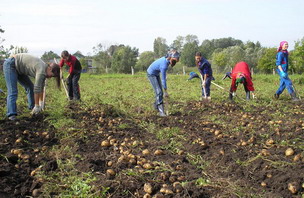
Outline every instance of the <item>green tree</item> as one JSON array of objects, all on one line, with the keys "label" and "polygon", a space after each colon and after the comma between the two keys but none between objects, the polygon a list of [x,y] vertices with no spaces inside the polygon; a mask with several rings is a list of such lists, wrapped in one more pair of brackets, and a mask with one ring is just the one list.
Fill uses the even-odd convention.
[{"label": "green tree", "polygon": [[300,73],[304,72],[304,36],[302,39],[295,42],[295,46],[294,50],[290,53],[290,58],[289,62],[291,66],[291,70],[292,68],[296,73]]},{"label": "green tree", "polygon": [[199,49],[197,43],[195,42],[191,42],[193,43],[186,43],[183,47],[183,52],[181,54],[181,58],[180,56],[181,63],[189,67],[191,67],[195,66],[195,55],[198,50]]},{"label": "green tree", "polygon": [[225,49],[234,46],[242,46],[243,44],[244,43],[240,40],[229,37],[227,38],[223,38],[208,40],[204,40],[199,48],[203,56],[208,59],[212,58],[212,56],[213,52],[217,49]]},{"label": "green tree", "polygon": [[28,53],[28,49],[25,47],[19,46],[21,47],[15,46],[12,50],[12,54],[24,53]]},{"label": "green tree", "polygon": [[236,63],[244,60],[245,53],[241,46],[233,46],[223,49],[221,49],[219,48],[215,50],[212,56],[212,63],[213,68],[219,72],[226,72],[231,70],[231,68],[233,68]]},{"label": "green tree", "polygon": [[177,36],[177,37],[170,46],[170,47],[175,49],[179,52],[182,52],[184,41],[185,38],[182,36]]},{"label": "green tree", "polygon": [[111,59],[112,59],[110,55],[105,51],[100,51],[95,55],[93,57],[93,64],[96,68],[97,69],[97,73],[108,73],[108,72],[111,67]]},{"label": "green tree", "polygon": [[199,49],[198,46],[199,41],[197,36],[195,35],[190,35],[190,34],[185,36],[185,43],[183,47],[183,52],[182,50],[180,61],[181,59],[181,63],[189,67],[191,67],[195,66],[195,53],[198,52]]},{"label": "green tree", "polygon": [[261,71],[267,73],[271,73],[275,67],[276,57],[276,48],[264,48],[263,50],[263,54],[259,60],[258,63],[257,68]]},{"label": "green tree", "polygon": [[248,41],[248,42],[244,44],[244,48],[245,54],[244,60],[247,64],[248,62],[249,67],[255,69],[256,71],[257,67],[258,61],[261,57],[262,55],[262,48],[259,42],[254,43],[250,41]]},{"label": "green tree", "polygon": [[80,51],[76,51],[73,55],[74,57],[75,55],[78,59],[85,58],[85,57]]},{"label": "green tree", "polygon": [[108,73],[111,68],[112,55],[113,55],[118,46],[114,45],[111,45],[108,49],[105,45],[99,44],[97,46],[93,47],[93,51],[95,55],[91,58],[93,58],[93,66],[96,67],[96,73]]},{"label": "green tree", "polygon": [[135,66],[135,70],[138,71],[146,71],[147,69],[155,59],[154,57],[154,55],[155,57],[154,52],[150,51],[146,51],[142,53],[141,53],[137,62]]},{"label": "green tree", "polygon": [[241,61],[244,61],[245,53],[245,51],[239,46],[233,46],[225,49],[228,53],[230,58],[229,59],[229,65],[233,66],[232,67],[237,63]]},{"label": "green tree", "polygon": [[228,60],[229,62],[229,57],[226,51],[219,49],[220,50],[215,50],[212,55],[212,67],[217,73],[226,71],[230,71],[229,69]]},{"label": "green tree", "polygon": [[52,51],[48,51],[50,52],[44,52],[44,53],[41,57],[41,59],[45,62],[49,62],[54,60],[54,57],[56,59],[60,58],[60,56]]},{"label": "green tree", "polygon": [[113,55],[115,51],[119,46],[117,45],[111,45],[107,50],[107,51],[110,56],[114,56]]},{"label": "green tree", "polygon": [[188,43],[196,43],[198,46],[199,41],[197,36],[195,35],[188,34],[190,35],[186,35],[184,40],[185,40],[186,45]]},{"label": "green tree", "polygon": [[[11,46],[8,48],[3,48],[5,47],[1,44],[6,40],[4,39],[0,36],[0,59],[4,59],[9,57],[10,55],[10,51],[14,48],[13,45],[9,45]],[[0,34],[4,33],[5,32],[1,27],[0,25]]]},{"label": "green tree", "polygon": [[168,45],[166,43],[166,39],[159,37],[154,40],[154,42],[153,46],[155,57],[156,58],[158,58],[166,55],[169,49]]},{"label": "green tree", "polygon": [[199,51],[203,54],[201,55],[207,59],[211,59],[212,57],[212,55],[215,49],[214,44],[212,41],[208,40],[204,40],[201,45],[200,44]]},{"label": "green tree", "polygon": [[138,49],[136,48],[132,48],[129,46],[121,46],[114,52],[112,62],[112,68],[113,72],[120,73],[131,73],[131,67],[134,67],[136,63],[138,55]]},{"label": "green tree", "polygon": [[[5,52],[4,48],[2,44],[5,40],[6,39],[3,39],[0,35],[0,53],[1,57],[4,56],[5,58]],[[1,27],[0,25],[0,34],[4,33],[5,32]]]}]

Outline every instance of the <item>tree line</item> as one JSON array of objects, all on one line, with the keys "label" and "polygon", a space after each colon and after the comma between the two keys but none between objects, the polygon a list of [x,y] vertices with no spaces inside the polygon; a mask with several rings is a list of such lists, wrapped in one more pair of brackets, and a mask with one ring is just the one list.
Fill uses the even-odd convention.
[{"label": "tree line", "polygon": [[[203,40],[200,44],[198,36],[189,34],[185,36],[177,36],[175,40],[169,45],[165,38],[160,37],[154,38],[153,51],[145,51],[139,54],[139,49],[135,47],[131,47],[123,44],[106,46],[100,43],[93,47],[93,55],[89,56],[84,56],[79,50],[72,55],[77,56],[85,69],[92,65],[97,73],[131,73],[132,71],[139,72],[145,71],[153,61],[167,54],[170,49],[174,48],[179,51],[181,55],[180,60],[176,67],[180,66],[194,67],[195,63],[194,56],[196,52],[200,51],[204,57],[211,62],[213,70],[218,73],[229,71],[238,61],[246,61],[255,72],[264,73],[271,73],[275,67],[276,51],[276,47],[271,48],[262,46],[259,41],[255,42],[249,41],[244,42],[240,40],[231,37],[207,40]],[[289,51],[289,67],[293,73],[303,73],[304,69],[304,37],[296,42],[293,50]],[[16,47],[12,46],[8,49],[4,49],[2,44],[5,40],[0,37],[0,54],[2,58],[8,57],[12,53],[28,52],[27,47]],[[51,51],[44,53],[41,58],[47,62],[56,58],[60,58],[59,55]],[[0,26],[0,33],[5,32]],[[89,64],[88,60],[93,63]]]}]

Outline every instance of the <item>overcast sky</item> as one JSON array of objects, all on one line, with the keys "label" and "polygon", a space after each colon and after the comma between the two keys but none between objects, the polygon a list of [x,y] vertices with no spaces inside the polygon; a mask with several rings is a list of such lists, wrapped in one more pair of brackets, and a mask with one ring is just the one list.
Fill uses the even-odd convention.
[{"label": "overcast sky", "polygon": [[123,44],[139,48],[139,52],[148,51],[153,51],[154,38],[161,37],[166,39],[169,46],[177,36],[185,36],[189,34],[198,36],[200,43],[206,39],[214,39],[226,37],[231,37],[245,41],[260,41],[263,47],[277,47],[280,41],[287,40],[290,44],[290,49],[294,47],[294,42],[304,37],[304,0],[183,0],[62,0],[0,0],[0,26],[5,32],[0,37],[6,40],[1,44],[8,48],[10,45],[26,47],[30,53],[39,56],[45,52],[51,51],[60,54],[63,49],[73,53],[79,50],[84,54],[93,53],[92,48],[100,43],[108,48],[111,44]]}]

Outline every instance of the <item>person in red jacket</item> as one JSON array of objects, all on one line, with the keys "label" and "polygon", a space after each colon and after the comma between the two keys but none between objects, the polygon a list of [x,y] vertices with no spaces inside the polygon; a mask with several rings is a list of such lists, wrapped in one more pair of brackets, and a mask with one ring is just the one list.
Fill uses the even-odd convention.
[{"label": "person in red jacket", "polygon": [[78,59],[74,56],[70,54],[69,53],[69,52],[65,50],[66,51],[62,51],[61,56],[62,60],[61,58],[59,65],[61,70],[65,63],[68,67],[69,65],[69,76],[67,77],[67,81],[69,97],[70,100],[80,100],[80,94],[79,81],[82,68],[80,63]]},{"label": "person in red jacket", "polygon": [[233,96],[234,96],[238,86],[240,83],[244,85],[244,87],[246,94],[246,99],[249,100],[250,98],[250,91],[252,92],[253,98],[255,97],[253,91],[254,93],[254,88],[253,86],[251,74],[248,64],[245,62],[240,62],[236,64],[232,71],[231,76],[232,80],[231,85],[229,96],[229,99],[233,100]]}]

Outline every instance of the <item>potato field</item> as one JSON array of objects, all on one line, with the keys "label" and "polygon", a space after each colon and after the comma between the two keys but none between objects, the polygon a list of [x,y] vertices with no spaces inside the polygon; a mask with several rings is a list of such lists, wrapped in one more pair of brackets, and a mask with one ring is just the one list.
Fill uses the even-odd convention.
[{"label": "potato field", "polygon": [[[253,81],[256,92],[257,99],[245,101],[245,91],[241,85],[233,102],[228,99],[229,79],[221,80],[222,75],[215,75],[215,82],[227,90],[222,90],[211,84],[211,101],[200,100],[201,91],[199,79],[187,80],[188,76],[170,74],[167,79],[169,98],[167,99],[169,116],[160,118],[153,108],[154,92],[145,74],[129,75],[116,74],[100,75],[82,74],[80,80],[81,102],[70,102],[66,99],[64,91],[55,88],[55,83],[50,81],[47,86],[46,109],[43,113],[32,117],[27,107],[27,100],[23,88],[19,86],[18,107],[18,121],[10,121],[5,118],[6,106],[5,94],[0,95],[0,198],[24,197],[99,197],[124,198],[128,197],[153,198],[173,197],[206,198],[212,197],[229,198],[259,197],[280,198],[304,198],[304,100],[292,103],[286,89],[277,101],[273,96],[279,85],[279,77],[275,75],[253,75]],[[290,75],[298,94],[304,98],[304,77],[297,75]],[[0,88],[6,91],[3,75],[0,79]]]}]

